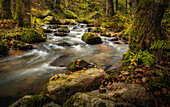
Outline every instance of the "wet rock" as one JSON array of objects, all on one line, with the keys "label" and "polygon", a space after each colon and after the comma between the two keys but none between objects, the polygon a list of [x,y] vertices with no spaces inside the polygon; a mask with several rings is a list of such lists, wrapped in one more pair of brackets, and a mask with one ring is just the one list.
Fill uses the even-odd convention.
[{"label": "wet rock", "polygon": [[88,32],[92,32],[93,28],[88,28]]},{"label": "wet rock", "polygon": [[66,42],[62,42],[60,43],[56,43],[56,45],[61,46],[72,46],[72,45]]},{"label": "wet rock", "polygon": [[55,35],[53,36],[67,36],[69,34],[61,32],[57,32],[53,34]]},{"label": "wet rock", "polygon": [[52,33],[54,31],[47,29],[43,29],[44,33]]},{"label": "wet rock", "polygon": [[61,26],[58,31],[58,32],[69,33],[70,31],[67,26]]},{"label": "wet rock", "polygon": [[99,44],[103,43],[99,35],[94,33],[88,33],[90,32],[86,33],[82,36],[82,38],[81,39],[88,44]]},{"label": "wet rock", "polygon": [[80,73],[76,72],[70,75],[61,74],[59,79],[58,79],[54,81],[49,82],[47,88],[50,94],[57,103],[62,104],[72,95],[73,95],[77,92],[83,92],[93,90],[95,89],[95,85],[101,83],[101,82],[107,75],[104,71],[104,70],[96,68],[90,68],[92,69],[84,70],[86,71]]},{"label": "wet rock", "polygon": [[93,68],[95,65],[89,63],[82,59],[78,59],[76,60],[71,62],[67,67],[70,71],[74,71],[83,70],[84,68],[88,69],[89,68]]}]

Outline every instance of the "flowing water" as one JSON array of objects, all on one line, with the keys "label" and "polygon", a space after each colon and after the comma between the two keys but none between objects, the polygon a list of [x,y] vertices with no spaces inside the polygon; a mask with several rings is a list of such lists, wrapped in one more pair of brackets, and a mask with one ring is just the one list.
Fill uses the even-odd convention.
[{"label": "flowing water", "polygon": [[[11,56],[0,59],[0,107],[10,106],[9,105],[25,95],[32,94],[38,94],[42,91],[46,91],[46,84],[49,78],[54,75],[60,73],[65,73],[67,70],[66,66],[73,60],[80,58],[84,59],[89,62],[96,64],[100,68],[104,68],[102,69],[109,70],[114,69],[118,67],[121,61],[123,53],[127,50],[124,48],[128,45],[116,44],[112,43],[114,42],[108,41],[109,37],[102,37],[103,44],[93,45],[89,45],[82,41],[81,37],[87,30],[86,26],[87,25],[83,24],[72,26],[67,27],[72,31],[68,35],[64,37],[60,37],[54,36],[54,33],[47,33],[48,40],[46,42],[37,44],[36,45],[37,48],[33,50],[30,50],[20,55]],[[58,46],[57,43],[61,43],[66,42],[72,45],[70,46]],[[46,28],[51,25],[45,25],[44,28]],[[52,29],[53,31],[58,30],[56,29]],[[78,28],[73,29],[76,26]]]}]

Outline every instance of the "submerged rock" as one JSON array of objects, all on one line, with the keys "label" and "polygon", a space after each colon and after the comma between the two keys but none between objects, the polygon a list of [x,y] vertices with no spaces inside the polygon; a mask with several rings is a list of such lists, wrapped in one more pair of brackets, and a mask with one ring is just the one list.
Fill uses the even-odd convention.
[{"label": "submerged rock", "polygon": [[72,46],[72,45],[66,42],[62,42],[60,43],[56,43],[56,45],[61,46]]},{"label": "submerged rock", "polygon": [[101,83],[101,81],[107,77],[107,75],[104,71],[103,69],[93,68],[86,70],[85,71],[80,73],[76,72],[70,75],[61,74],[59,79],[58,79],[54,81],[50,81],[47,86],[47,88],[49,92],[52,96],[55,101],[60,104],[63,104],[70,96],[75,94],[77,92],[84,92],[88,91],[93,90],[96,88],[96,85]]},{"label": "submerged rock", "polygon": [[82,36],[82,38],[81,39],[88,44],[99,44],[103,43],[99,35],[94,33],[88,33],[90,32],[86,33]]},{"label": "submerged rock", "polygon": [[67,36],[69,34],[61,32],[57,32],[53,34],[55,35],[53,36]]}]

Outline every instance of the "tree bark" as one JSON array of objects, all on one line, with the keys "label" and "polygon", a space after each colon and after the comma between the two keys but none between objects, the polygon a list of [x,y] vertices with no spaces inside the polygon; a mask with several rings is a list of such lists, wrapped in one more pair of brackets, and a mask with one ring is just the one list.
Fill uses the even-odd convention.
[{"label": "tree bark", "polygon": [[126,1],[125,12],[126,15],[127,13],[127,0]]},{"label": "tree bark", "polygon": [[23,26],[29,28],[31,27],[31,13],[30,8],[31,0],[24,0],[23,3],[23,8],[22,6],[23,12],[23,17],[24,15],[23,22]]},{"label": "tree bark", "polygon": [[118,11],[118,0],[115,0],[116,7],[116,11]]},{"label": "tree bark", "polygon": [[23,25],[23,17],[21,9],[22,10],[21,4],[21,0],[17,0],[16,9],[16,16],[17,26],[22,27]]},{"label": "tree bark", "polygon": [[[135,53],[135,54],[140,50],[147,50],[151,53],[155,55],[155,59],[156,63],[162,60],[162,55],[161,50],[157,51],[155,51],[149,50],[150,47],[155,41],[167,39],[162,33],[161,22],[161,20],[165,11],[168,6],[168,1],[170,0],[141,0],[143,1],[138,1],[136,6],[135,7],[135,11],[134,20],[131,28],[130,37],[130,44],[129,46],[130,50],[128,51]],[[134,0],[135,3],[136,0]]]},{"label": "tree bark", "polygon": [[111,17],[115,14],[114,13],[113,0],[106,0],[106,15],[110,17]]}]

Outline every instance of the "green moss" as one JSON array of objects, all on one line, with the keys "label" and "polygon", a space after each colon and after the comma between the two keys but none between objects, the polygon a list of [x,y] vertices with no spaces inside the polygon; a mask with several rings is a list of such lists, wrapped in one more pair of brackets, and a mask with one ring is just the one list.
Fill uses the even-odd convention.
[{"label": "green moss", "polygon": [[47,101],[47,97],[46,99],[45,94],[42,94],[38,95],[34,95],[29,99],[28,99],[26,103],[27,105],[27,107],[42,107]]},{"label": "green moss", "polygon": [[103,43],[99,35],[98,34],[87,32],[89,33],[85,33],[82,37],[81,39],[87,43],[88,44],[99,44]]},{"label": "green moss", "polygon": [[45,37],[44,39],[42,35],[41,35],[36,31],[32,29],[25,29],[27,30],[23,30],[21,34],[21,41],[28,43],[36,43],[45,41]]},{"label": "green moss", "polygon": [[63,105],[63,107],[75,107],[73,106],[74,102],[78,102],[78,107],[84,107],[85,103],[85,101],[81,100],[78,96],[74,95],[70,97]]}]

